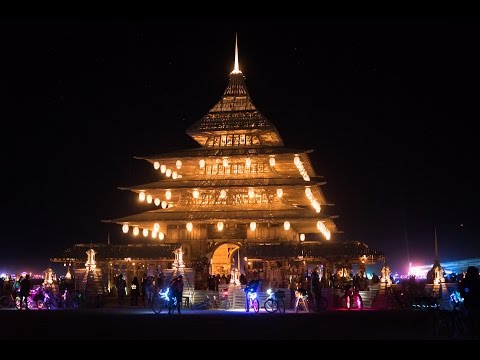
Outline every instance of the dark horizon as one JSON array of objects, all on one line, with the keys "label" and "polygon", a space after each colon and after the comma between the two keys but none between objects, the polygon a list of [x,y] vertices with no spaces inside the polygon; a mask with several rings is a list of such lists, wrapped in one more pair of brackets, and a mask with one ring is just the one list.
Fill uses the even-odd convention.
[{"label": "dark horizon", "polygon": [[340,216],[336,221],[342,239],[360,241],[384,252],[393,270],[405,269],[409,257],[415,264],[434,262],[434,229],[436,226],[441,261],[480,257],[480,242],[475,241],[474,224],[477,218],[478,187],[471,173],[476,157],[473,124],[480,61],[475,44],[480,32],[478,23],[455,21],[413,21],[375,22],[347,21],[294,21],[273,22],[151,21],[144,23],[103,21],[49,22],[0,22],[2,54],[0,69],[4,138],[2,142],[3,196],[0,270],[13,259],[31,262],[40,270],[48,266],[48,260],[75,243],[106,242],[109,235],[113,244],[127,242],[119,226],[101,222],[145,210],[132,194],[117,188],[154,181],[157,175],[147,162],[132,158],[198,146],[184,131],[220,99],[233,66],[235,33],[238,33],[240,66],[254,104],[277,127],[287,147],[316,150],[311,156],[318,175],[323,175],[328,183],[322,187],[328,201],[336,206],[329,212]]}]

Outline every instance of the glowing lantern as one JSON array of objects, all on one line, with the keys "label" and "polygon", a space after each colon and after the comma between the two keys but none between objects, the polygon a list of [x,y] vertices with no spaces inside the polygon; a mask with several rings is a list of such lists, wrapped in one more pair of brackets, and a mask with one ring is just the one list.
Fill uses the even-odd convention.
[{"label": "glowing lantern", "polygon": [[166,171],[166,165],[162,164],[160,167],[160,169],[161,173],[165,173]]},{"label": "glowing lantern", "polygon": [[144,237],[147,237],[149,232],[148,229],[143,229],[142,233]]},{"label": "glowing lantern", "polygon": [[145,192],[141,191],[140,193],[139,191],[139,201],[143,202],[144,201],[146,196],[145,197]]},{"label": "glowing lantern", "polygon": [[256,222],[250,222],[250,229],[251,231],[255,231],[256,229]]},{"label": "glowing lantern", "polygon": [[128,233],[129,229],[129,225],[127,224],[123,224],[122,229],[123,233]]},{"label": "glowing lantern", "polygon": [[289,221],[285,221],[284,224],[284,228],[287,232],[290,228],[290,223]]},{"label": "glowing lantern", "polygon": [[139,234],[139,229],[136,225],[133,229],[133,235],[136,236]]},{"label": "glowing lantern", "polygon": [[157,236],[157,232],[153,231],[151,233],[152,238],[155,239]]},{"label": "glowing lantern", "polygon": [[248,194],[249,198],[254,198],[255,194],[255,192],[254,188],[249,188],[248,190]]},{"label": "glowing lantern", "polygon": [[224,158],[222,163],[224,167],[228,167],[229,162],[228,164],[228,158]]},{"label": "glowing lantern", "polygon": [[224,227],[224,223],[221,221],[217,223],[217,227],[218,231],[222,231]]},{"label": "glowing lantern", "polygon": [[190,222],[189,221],[186,225],[186,227],[187,231],[191,232],[193,228],[193,224]]},{"label": "glowing lantern", "polygon": [[177,179],[178,176],[177,171],[173,171],[172,173],[172,177],[173,179]]},{"label": "glowing lantern", "polygon": [[154,223],[154,224],[153,228],[155,232],[159,232],[160,228],[160,224],[158,223]]},{"label": "glowing lantern", "polygon": [[227,195],[226,190],[222,189],[220,192],[220,198],[222,199],[226,198]]},{"label": "glowing lantern", "polygon": [[277,190],[277,196],[278,198],[282,198],[283,194],[283,190],[280,188],[278,189]]},{"label": "glowing lantern", "polygon": [[155,170],[158,170],[160,167],[160,163],[157,161],[155,161],[153,165]]},{"label": "glowing lantern", "polygon": [[166,201],[162,201],[161,204],[162,209],[165,209],[167,206],[167,202]]},{"label": "glowing lantern", "polygon": [[276,161],[274,157],[270,157],[269,159],[269,163],[271,167],[274,167],[276,163]]},{"label": "glowing lantern", "polygon": [[204,168],[205,166],[205,160],[201,159],[199,162],[199,166],[200,168]]},{"label": "glowing lantern", "polygon": [[181,160],[177,160],[176,163],[176,168],[179,169],[180,169],[182,165],[182,161]]},{"label": "glowing lantern", "polygon": [[158,236],[160,240],[164,240],[165,236],[166,235],[162,232],[159,232]]},{"label": "glowing lantern", "polygon": [[165,192],[165,196],[167,200],[170,200],[172,196],[172,194],[170,190],[168,190]]},{"label": "glowing lantern", "polygon": [[172,170],[168,168],[167,170],[166,168],[166,173],[164,174],[168,177],[170,177],[172,174]]},{"label": "glowing lantern", "polygon": [[248,168],[250,168],[251,164],[251,159],[249,158],[247,158],[245,163],[245,167]]},{"label": "glowing lantern", "polygon": [[147,199],[147,203],[151,204],[153,200],[153,199],[152,195],[148,194],[146,198]]},{"label": "glowing lantern", "polygon": [[161,202],[159,198],[155,198],[154,200],[154,204],[157,206],[159,206]]},{"label": "glowing lantern", "polygon": [[305,240],[305,234],[301,233],[303,234],[300,234],[300,240],[303,241]]},{"label": "glowing lantern", "polygon": [[198,190],[194,190],[193,193],[193,198],[198,199],[199,197],[199,192]]}]

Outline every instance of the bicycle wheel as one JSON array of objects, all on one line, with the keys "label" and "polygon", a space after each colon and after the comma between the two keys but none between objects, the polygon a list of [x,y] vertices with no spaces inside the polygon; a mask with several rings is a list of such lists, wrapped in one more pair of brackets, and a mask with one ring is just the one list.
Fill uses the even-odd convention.
[{"label": "bicycle wheel", "polygon": [[254,311],[257,313],[259,312],[259,303],[258,299],[253,299],[252,302],[252,306]]},{"label": "bicycle wheel", "polygon": [[38,309],[43,309],[44,305],[44,301],[40,299],[39,299],[35,301],[35,305],[37,308]]},{"label": "bicycle wheel", "polygon": [[3,296],[1,297],[0,298],[0,307],[10,307],[11,305],[11,300],[9,296]]},{"label": "bicycle wheel", "polygon": [[154,312],[154,313],[159,314],[165,307],[166,309],[166,304],[164,300],[159,296],[155,296],[152,300],[152,308]]},{"label": "bicycle wheel", "polygon": [[70,303],[70,307],[74,309],[78,309],[80,306],[80,300],[79,296],[75,296],[75,297],[71,299]]},{"label": "bicycle wheel", "polygon": [[264,304],[264,309],[268,312],[273,313],[279,310],[279,306],[277,301],[273,299],[267,299]]},{"label": "bicycle wheel", "polygon": [[318,309],[322,311],[327,309],[328,305],[328,301],[325,297],[321,296],[320,296],[318,300]]},{"label": "bicycle wheel", "polygon": [[60,302],[56,295],[52,295],[49,299],[48,302],[48,306],[49,310],[50,308],[57,309],[59,306],[59,302]]},{"label": "bicycle wheel", "polygon": [[362,310],[363,310],[363,300],[361,296],[359,295],[358,294],[356,298],[356,302],[355,306],[356,304],[357,309]]}]

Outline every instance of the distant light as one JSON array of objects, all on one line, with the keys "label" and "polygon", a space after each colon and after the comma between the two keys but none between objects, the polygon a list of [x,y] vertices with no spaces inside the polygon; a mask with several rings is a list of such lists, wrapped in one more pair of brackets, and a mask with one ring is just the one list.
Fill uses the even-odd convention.
[{"label": "distant light", "polygon": [[193,192],[193,198],[198,199],[199,197],[199,190],[195,189]]},{"label": "distant light", "polygon": [[128,233],[129,229],[129,225],[127,224],[123,224],[122,229],[123,233]]},{"label": "distant light", "polygon": [[249,158],[247,158],[245,163],[245,167],[248,168],[250,168],[251,164],[251,159]]},{"label": "distant light", "polygon": [[193,228],[193,224],[190,222],[189,221],[186,225],[186,229],[190,232],[191,232]]},{"label": "distant light", "polygon": [[177,160],[176,163],[176,168],[179,169],[182,167],[182,161],[181,160]]},{"label": "distant light", "polygon": [[178,175],[177,171],[173,171],[172,173],[172,177],[173,179],[177,179]]},{"label": "distant light", "polygon": [[301,233],[303,234],[300,234],[300,240],[303,241],[305,240],[305,234]]},{"label": "distant light", "polygon": [[160,168],[160,163],[157,161],[155,161],[153,165],[154,169],[157,170]]},{"label": "distant light", "polygon": [[169,190],[168,189],[165,193],[166,199],[169,200],[171,199],[172,195],[171,191]]},{"label": "distant light", "polygon": [[164,240],[165,236],[166,235],[162,232],[159,232],[158,236],[159,238],[159,240]]},{"label": "distant light", "polygon": [[203,159],[202,158],[199,162],[199,166],[200,168],[204,168],[205,166],[205,160]]},{"label": "distant light", "polygon": [[151,204],[153,200],[153,199],[152,195],[148,194],[146,198],[147,199],[147,203]]},{"label": "distant light", "polygon": [[278,188],[277,191],[277,196],[278,198],[282,198],[283,194],[283,190],[280,188]]},{"label": "distant light", "polygon": [[135,236],[139,235],[139,229],[136,225],[133,229],[133,235]]},{"label": "distant light", "polygon": [[218,231],[222,231],[224,227],[224,223],[221,221],[217,223],[217,227]]},{"label": "distant light", "polygon": [[144,237],[147,237],[149,232],[148,229],[143,229],[143,231],[142,232]]},{"label": "distant light", "polygon": [[139,195],[139,201],[143,202],[144,201],[146,196],[145,193],[146,192],[140,191],[138,197]]},{"label": "distant light", "polygon": [[287,232],[290,228],[290,223],[289,221],[285,221],[284,224],[284,228]]},{"label": "distant light", "polygon": [[224,158],[222,163],[224,167],[228,167],[229,162],[228,164],[228,158]]},{"label": "distant light", "polygon": [[157,236],[157,232],[156,231],[152,231],[151,234],[151,236],[154,240]]},{"label": "distant light", "polygon": [[162,164],[160,168],[161,173],[165,173],[166,171],[166,165]]},{"label": "distant light", "polygon": [[159,232],[160,228],[160,224],[158,223],[154,223],[154,224],[153,228],[155,232]]},{"label": "distant light", "polygon": [[165,176],[166,174],[166,177],[170,177],[172,173],[172,170],[168,168],[166,170]]},{"label": "distant light", "polygon": [[161,208],[163,209],[167,208],[167,202],[166,201],[162,201],[161,204]]},{"label": "distant light", "polygon": [[254,198],[255,194],[255,192],[254,188],[249,188],[248,190],[248,194],[249,198]]},{"label": "distant light", "polygon": [[271,167],[274,167],[276,163],[276,161],[274,157],[270,157],[269,159],[269,163]]},{"label": "distant light", "polygon": [[256,230],[256,226],[257,226],[256,222],[250,222],[250,229],[251,231],[255,231]]},{"label": "distant light", "polygon": [[154,200],[154,204],[157,206],[159,206],[161,202],[162,201],[158,198],[155,198]]}]

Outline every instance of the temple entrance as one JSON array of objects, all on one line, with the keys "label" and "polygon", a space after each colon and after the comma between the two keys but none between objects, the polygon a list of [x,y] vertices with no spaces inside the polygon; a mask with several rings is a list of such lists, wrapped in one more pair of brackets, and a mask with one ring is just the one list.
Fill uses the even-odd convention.
[{"label": "temple entrance", "polygon": [[235,266],[238,261],[237,257],[239,252],[240,246],[232,243],[223,243],[215,249],[211,257],[210,273],[216,275],[218,274],[227,276],[231,273],[232,265]]}]

